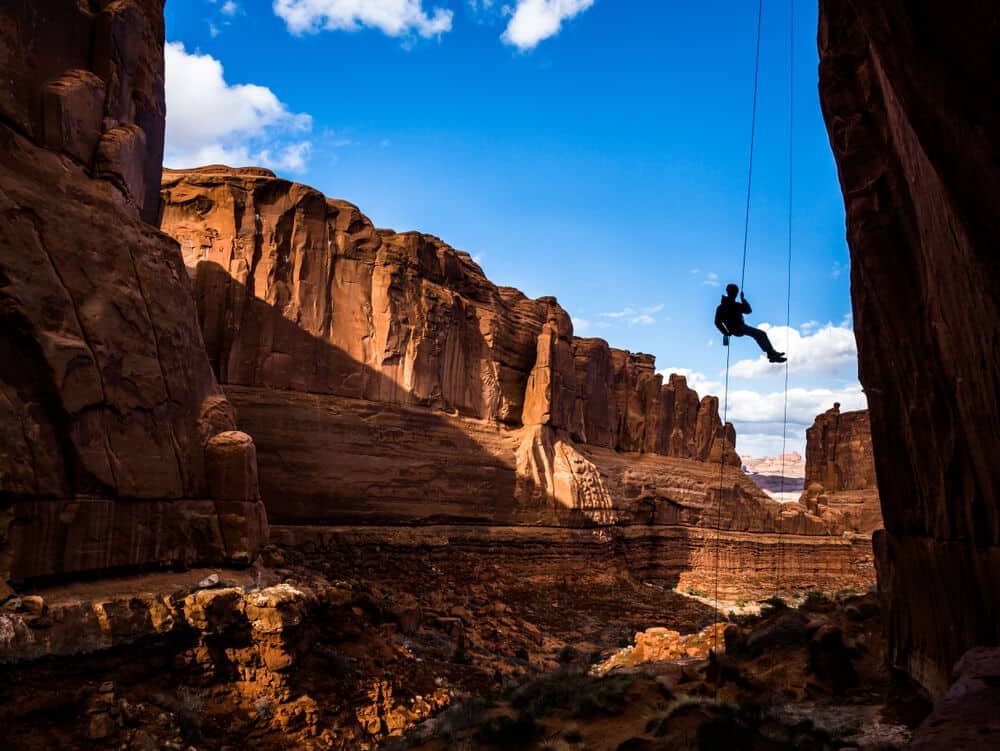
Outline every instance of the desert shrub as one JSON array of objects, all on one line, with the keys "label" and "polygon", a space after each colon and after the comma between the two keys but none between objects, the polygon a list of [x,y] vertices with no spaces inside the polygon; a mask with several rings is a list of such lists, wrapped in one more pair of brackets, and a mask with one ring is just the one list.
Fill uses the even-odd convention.
[{"label": "desert shrub", "polygon": [[775,596],[761,602],[760,617],[766,617],[782,610],[788,609],[788,604],[782,597]]},{"label": "desert shrub", "polygon": [[723,749],[730,751],[752,751],[753,745],[753,734],[736,716],[727,712],[708,719],[699,726],[697,734],[698,748],[702,751],[716,751]]},{"label": "desert shrub", "polygon": [[570,645],[564,645],[559,651],[556,658],[559,663],[565,665],[574,662],[580,655],[577,649],[576,649]]},{"label": "desert shrub", "polygon": [[808,592],[800,606],[800,608],[808,612],[829,612],[834,609],[835,603],[820,590],[813,590]]},{"label": "desert shrub", "polygon": [[441,713],[434,721],[432,735],[443,737],[453,740],[462,731],[476,726],[483,722],[488,705],[483,699],[477,697],[461,703],[453,705]]},{"label": "desert shrub", "polygon": [[479,743],[504,749],[520,749],[532,741],[539,734],[540,730],[533,717],[526,712],[522,712],[517,717],[501,716],[492,718],[478,729],[475,735],[475,740]]},{"label": "desert shrub", "polygon": [[580,743],[582,740],[582,734],[579,726],[574,723],[570,723],[563,729],[563,739],[570,743]]},{"label": "desert shrub", "polygon": [[571,675],[561,674],[542,678],[524,685],[514,693],[512,700],[514,705],[537,717],[545,716],[556,710],[566,710],[573,718],[584,719],[602,715],[613,716],[625,711],[626,695],[635,678],[629,675],[616,675],[600,678],[584,675]]}]

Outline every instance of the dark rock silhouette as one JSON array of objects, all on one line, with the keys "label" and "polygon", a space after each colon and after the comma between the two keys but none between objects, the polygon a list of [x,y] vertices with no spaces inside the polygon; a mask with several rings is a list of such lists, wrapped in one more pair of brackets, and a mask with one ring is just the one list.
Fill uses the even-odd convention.
[{"label": "dark rock silhouette", "polygon": [[820,4],[820,95],[845,199],[860,377],[869,400],[874,455],[886,531],[875,536],[880,589],[884,598],[891,660],[939,696],[949,686],[951,667],[969,647],[1000,645],[1000,341],[997,323],[1000,319],[1000,210],[1000,105],[995,94],[1000,63],[996,5],[989,3],[940,4],[887,1],[823,0]]}]

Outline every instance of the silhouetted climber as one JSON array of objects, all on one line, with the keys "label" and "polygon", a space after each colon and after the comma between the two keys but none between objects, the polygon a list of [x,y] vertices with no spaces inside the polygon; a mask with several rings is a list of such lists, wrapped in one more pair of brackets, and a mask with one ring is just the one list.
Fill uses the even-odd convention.
[{"label": "silhouetted climber", "polygon": [[[715,325],[723,335],[723,345],[728,347],[730,335],[740,337],[746,335],[754,339],[760,347],[767,354],[769,362],[776,363],[786,362],[784,354],[775,350],[765,332],[749,325],[744,322],[743,314],[750,314],[753,310],[736,284],[729,284],[726,288],[726,295],[722,296],[720,304],[717,308],[715,316]],[[739,292],[740,302],[735,301]]]}]

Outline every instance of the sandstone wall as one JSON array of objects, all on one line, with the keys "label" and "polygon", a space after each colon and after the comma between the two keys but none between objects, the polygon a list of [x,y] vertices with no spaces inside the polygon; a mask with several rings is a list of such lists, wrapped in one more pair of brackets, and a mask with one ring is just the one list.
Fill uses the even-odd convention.
[{"label": "sandstone wall", "polygon": [[528,299],[515,289],[494,286],[471,257],[428,235],[379,230],[353,205],[326,197],[306,186],[279,179],[265,169],[213,167],[164,173],[161,227],[180,241],[185,261],[195,280],[198,307],[209,356],[222,383],[346,396],[403,405],[431,407],[444,412],[511,425],[545,425],[570,434],[574,441],[623,450],[707,460],[721,455],[723,437],[735,440],[731,427],[722,428],[715,397],[702,400],[676,375],[664,386],[651,357],[612,349],[603,340],[574,338],[570,317],[553,298]]},{"label": "sandstone wall", "polygon": [[880,587],[887,612],[891,658],[936,694],[944,693],[952,664],[970,646],[1000,644],[1000,404],[1000,297],[1000,210],[1000,114],[995,90],[1000,57],[996,8],[993,3],[933,4],[889,0],[877,4],[848,0],[822,0],[819,31],[821,100],[845,198],[860,376],[869,398],[874,454],[886,531],[875,538]]},{"label": "sandstone wall", "polygon": [[236,431],[232,410],[218,386],[203,349],[188,278],[175,242],[142,220],[156,219],[163,140],[163,5],[153,0],[120,0],[116,2],[5,3],[0,8],[0,64],[5,85],[0,90],[0,600],[8,581],[122,567],[250,559],[267,527],[257,493],[252,439]]},{"label": "sandstone wall", "polygon": [[[783,550],[781,535],[808,535],[811,544],[789,547],[789,587],[803,587],[844,574],[843,587],[863,587],[874,576],[869,565],[859,576],[842,563],[854,547],[841,526],[825,521],[798,504],[779,505],[769,500],[740,472],[733,427],[721,425],[716,397],[699,397],[679,375],[663,383],[651,356],[614,349],[602,340],[574,338],[570,317],[553,298],[528,299],[518,291],[493,285],[469,256],[428,235],[377,230],[357,208],[257,168],[209,167],[164,173],[162,228],[178,239],[194,285],[208,355],[238,412],[240,426],[254,436],[260,459],[262,488],[272,522],[296,525],[375,525],[380,528],[447,525],[582,528],[658,528],[653,544],[639,546],[651,572],[659,564],[675,578],[685,571],[704,577],[714,527],[740,535],[729,549],[724,577],[737,582],[752,566],[761,582],[781,563],[767,556]],[[720,461],[726,451],[726,472],[720,483]]]},{"label": "sandstone wall", "polygon": [[867,410],[840,413],[839,404],[835,404],[833,408],[818,416],[806,433],[805,489],[800,501],[816,513],[856,532],[870,534],[883,527],[872,448],[870,420]]}]

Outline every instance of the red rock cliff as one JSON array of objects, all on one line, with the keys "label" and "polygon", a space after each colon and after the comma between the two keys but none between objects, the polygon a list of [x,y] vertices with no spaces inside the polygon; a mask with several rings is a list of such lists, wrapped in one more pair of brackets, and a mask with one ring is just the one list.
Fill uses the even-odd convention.
[{"label": "red rock cliff", "polygon": [[144,221],[157,219],[164,121],[162,3],[151,0],[119,0],[115,2],[4,3],[0,8],[0,59],[4,84],[0,91],[0,599],[7,581],[124,567],[251,559],[266,527],[258,497],[253,442],[235,429],[232,410],[219,388],[204,352],[188,279],[176,243]]},{"label": "red rock cliff", "polygon": [[836,517],[837,522],[854,531],[869,534],[883,527],[875,472],[868,410],[841,413],[837,403],[833,408],[817,417],[814,423],[806,432],[805,490],[800,501],[824,518]]},{"label": "red rock cliff", "polygon": [[570,317],[553,298],[528,299],[517,290],[494,286],[471,257],[428,235],[377,230],[356,207],[256,168],[207,167],[194,170],[164,172],[162,228],[181,242],[186,263],[193,272],[206,347],[223,384],[289,389],[424,407],[509,425],[544,425],[570,433],[576,441],[615,449],[705,460],[720,454],[724,433],[714,396],[700,401],[681,376],[672,376],[666,386],[654,371],[654,358],[612,349],[603,340],[574,338]]},{"label": "red rock cliff", "polygon": [[876,537],[879,583],[887,612],[891,659],[938,695],[944,691],[952,665],[970,646],[1000,644],[1000,533],[1000,275],[1000,115],[995,83],[1000,64],[997,9],[993,2],[951,4],[822,0],[819,31],[821,100],[845,198],[860,376],[869,398],[874,455],[886,530]]},{"label": "red rock cliff", "polygon": [[[599,539],[625,548],[637,573],[704,589],[714,579],[715,523],[722,525],[721,589],[740,598],[772,593],[782,550],[788,587],[865,587],[872,574],[869,545],[862,546],[799,505],[770,502],[740,471],[732,426],[722,426],[715,397],[699,398],[679,375],[664,384],[651,356],[614,349],[602,340],[574,338],[570,317],[553,298],[528,299],[516,290],[494,286],[469,256],[428,235],[377,230],[356,207],[256,168],[210,167],[164,173],[162,228],[178,239],[195,288],[208,353],[244,427],[256,438],[269,517],[305,536],[311,525],[371,525],[374,536],[400,525],[471,525],[488,537],[496,527],[520,527],[526,539],[546,529],[591,527]],[[728,468],[721,479],[718,461],[728,443]]]}]

